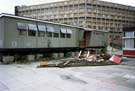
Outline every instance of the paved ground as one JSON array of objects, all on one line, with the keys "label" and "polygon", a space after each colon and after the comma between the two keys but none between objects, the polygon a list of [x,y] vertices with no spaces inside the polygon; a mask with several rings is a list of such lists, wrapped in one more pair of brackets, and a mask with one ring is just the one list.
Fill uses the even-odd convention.
[{"label": "paved ground", "polygon": [[[9,65],[0,65],[0,91],[135,91],[135,59],[132,59],[132,61],[128,61],[124,62],[120,65],[106,66],[82,67],[62,68],[36,68],[36,67],[38,63],[34,63],[27,65],[19,65],[15,64]],[[126,59],[129,60],[131,59]]]}]

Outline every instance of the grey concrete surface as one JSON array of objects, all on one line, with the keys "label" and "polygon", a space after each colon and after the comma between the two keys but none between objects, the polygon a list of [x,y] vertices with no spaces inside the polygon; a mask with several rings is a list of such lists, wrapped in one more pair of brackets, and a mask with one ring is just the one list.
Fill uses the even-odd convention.
[{"label": "grey concrete surface", "polygon": [[127,59],[127,60],[121,63],[121,65],[105,66],[99,66],[85,67],[81,67],[61,68],[37,68],[35,67],[39,64],[38,63],[26,64],[19,65],[21,64],[0,65],[0,91],[135,91],[135,62],[133,58],[132,61],[127,61],[131,59]]}]

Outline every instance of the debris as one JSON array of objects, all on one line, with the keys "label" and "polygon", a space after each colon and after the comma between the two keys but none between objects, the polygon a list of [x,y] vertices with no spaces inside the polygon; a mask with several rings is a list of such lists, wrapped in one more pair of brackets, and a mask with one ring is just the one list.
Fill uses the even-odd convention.
[{"label": "debris", "polygon": [[[57,63],[56,61],[42,62],[41,62],[39,67],[58,67],[62,68],[65,67],[69,67],[84,66],[97,66],[112,65],[116,65],[116,63],[118,64],[121,60],[122,59],[117,60],[117,58],[120,58],[116,56],[116,61],[115,59],[115,55],[114,58],[110,59],[110,61],[108,60],[110,57],[110,55],[106,54],[94,54],[96,53],[91,54],[90,51],[86,52],[82,51],[80,51],[78,57],[76,58],[69,58],[65,59],[57,60]],[[115,62],[110,62],[113,61]]]},{"label": "debris", "polygon": [[118,56],[114,55],[109,59],[109,60],[117,64],[119,64],[121,62],[122,58]]},{"label": "debris", "polygon": [[57,62],[51,61],[43,61],[41,62],[40,63],[37,67],[39,68],[42,67],[58,67],[58,66],[61,62],[62,61]]},{"label": "debris", "polygon": [[97,62],[104,62],[106,60],[102,59],[98,59],[100,60],[97,60]]},{"label": "debris", "polygon": [[87,57],[87,61],[96,61],[97,57],[96,59],[96,55],[91,55]]},{"label": "debris", "polygon": [[42,62],[39,63],[41,64],[37,67],[48,67],[48,62],[46,61]]}]

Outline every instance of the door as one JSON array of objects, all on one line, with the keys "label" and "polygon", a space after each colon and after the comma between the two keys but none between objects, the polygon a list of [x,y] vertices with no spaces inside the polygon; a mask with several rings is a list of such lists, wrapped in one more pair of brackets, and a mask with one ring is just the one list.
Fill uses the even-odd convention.
[{"label": "door", "polygon": [[89,43],[88,43],[90,39],[90,33],[92,32],[88,31],[84,31],[83,38],[80,45],[81,48],[86,48]]}]

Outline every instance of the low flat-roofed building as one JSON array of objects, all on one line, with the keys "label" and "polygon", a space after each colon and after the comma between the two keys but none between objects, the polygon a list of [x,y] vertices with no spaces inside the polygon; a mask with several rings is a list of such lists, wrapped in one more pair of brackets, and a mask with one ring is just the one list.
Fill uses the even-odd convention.
[{"label": "low flat-roofed building", "polygon": [[9,51],[11,54],[15,53],[19,53],[24,52],[22,53],[31,52],[29,53],[49,52],[47,51],[55,52],[72,51],[79,50],[83,47],[84,48],[105,48],[107,44],[107,40],[106,36],[107,32],[105,31],[101,31],[93,29],[88,28],[86,29],[82,27],[57,23],[47,21],[39,20],[41,19],[36,19],[25,17],[18,16],[7,14],[0,14],[0,54],[4,52],[4,53],[8,54]]}]

